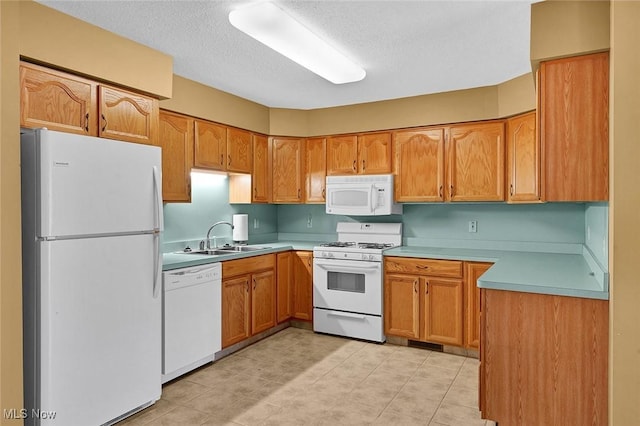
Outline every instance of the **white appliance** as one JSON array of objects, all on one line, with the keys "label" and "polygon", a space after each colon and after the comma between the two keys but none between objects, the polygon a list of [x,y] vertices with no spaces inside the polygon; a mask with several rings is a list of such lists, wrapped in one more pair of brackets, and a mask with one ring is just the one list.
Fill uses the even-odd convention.
[{"label": "white appliance", "polygon": [[95,425],[110,424],[156,402],[161,396],[161,253],[159,247],[159,233],[163,228],[161,165],[161,148],[39,129],[21,131],[23,269],[24,373],[26,425]]},{"label": "white appliance", "polygon": [[394,203],[394,186],[393,175],[363,175],[341,176],[326,176],[326,213],[351,216],[368,216],[402,214],[402,204]]},{"label": "white appliance", "polygon": [[323,244],[313,249],[313,277],[314,331],[380,342],[385,342],[383,315],[383,250],[401,245],[402,237],[402,223],[361,223],[339,222],[337,226],[338,238],[337,242]]},{"label": "white appliance", "polygon": [[167,382],[194,369],[214,360],[214,354],[221,350],[221,279],[222,273],[221,262],[193,267],[166,271],[163,274],[164,293],[163,304],[163,356],[162,383]]}]

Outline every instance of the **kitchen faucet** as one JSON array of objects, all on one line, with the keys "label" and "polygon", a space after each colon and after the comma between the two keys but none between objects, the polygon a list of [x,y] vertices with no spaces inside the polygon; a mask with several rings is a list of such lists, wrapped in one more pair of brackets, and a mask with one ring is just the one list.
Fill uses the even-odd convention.
[{"label": "kitchen faucet", "polygon": [[[210,243],[210,233],[213,229],[215,227],[218,225],[224,224],[229,225],[233,230],[235,226],[231,223],[226,221],[220,221],[215,223],[211,226],[207,232],[206,237],[206,248],[209,249],[211,248]],[[217,243],[214,244],[215,248],[217,248]]]}]

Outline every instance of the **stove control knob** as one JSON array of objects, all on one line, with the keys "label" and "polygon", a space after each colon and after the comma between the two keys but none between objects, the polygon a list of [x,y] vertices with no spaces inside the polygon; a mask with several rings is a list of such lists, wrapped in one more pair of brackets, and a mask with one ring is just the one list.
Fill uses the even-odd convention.
[{"label": "stove control knob", "polygon": [[334,257],[334,254],[330,252],[328,252],[326,257],[330,258]]}]

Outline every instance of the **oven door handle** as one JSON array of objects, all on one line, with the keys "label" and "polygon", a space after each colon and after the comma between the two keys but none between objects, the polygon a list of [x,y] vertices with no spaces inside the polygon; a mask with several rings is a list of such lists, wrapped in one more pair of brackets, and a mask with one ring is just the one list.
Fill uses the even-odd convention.
[{"label": "oven door handle", "polygon": [[364,320],[366,318],[365,315],[351,313],[336,311],[331,311],[327,313],[328,316],[332,316],[348,318]]},{"label": "oven door handle", "polygon": [[375,265],[364,267],[359,267],[341,266],[334,263],[330,264],[323,264],[316,262],[315,266],[328,271],[333,272],[338,272],[342,271],[349,272],[354,272],[358,273],[359,272],[376,270],[380,268],[380,265]]}]

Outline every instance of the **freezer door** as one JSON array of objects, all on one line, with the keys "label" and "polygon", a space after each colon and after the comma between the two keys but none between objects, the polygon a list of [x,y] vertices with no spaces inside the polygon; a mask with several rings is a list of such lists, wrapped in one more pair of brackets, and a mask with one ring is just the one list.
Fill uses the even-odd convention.
[{"label": "freezer door", "polygon": [[136,235],[134,236],[40,242],[41,283],[40,288],[41,300],[39,364],[40,374],[40,410],[57,412],[54,421],[47,420],[46,425],[97,425],[102,424],[140,406],[159,399],[161,394],[161,296],[153,296],[154,258],[154,235]]},{"label": "freezer door", "polygon": [[44,130],[38,130],[40,137],[34,138],[36,163],[34,168],[37,194],[34,198],[40,205],[34,207],[41,217],[35,219],[39,230],[36,236],[51,237],[140,232],[162,228],[161,159],[161,149],[157,147]]}]

